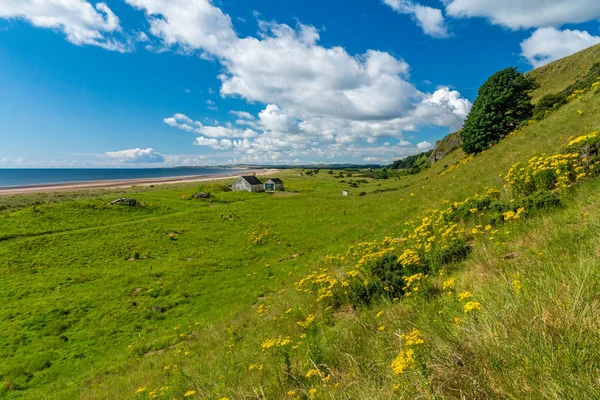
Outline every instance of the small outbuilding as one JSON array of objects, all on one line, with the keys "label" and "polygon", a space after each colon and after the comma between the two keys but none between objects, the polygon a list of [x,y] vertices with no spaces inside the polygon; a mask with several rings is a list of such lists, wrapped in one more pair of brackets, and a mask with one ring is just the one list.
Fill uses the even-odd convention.
[{"label": "small outbuilding", "polygon": [[260,179],[255,176],[241,176],[232,186],[232,191],[240,191],[257,192],[261,192],[265,190],[264,184],[260,180]]},{"label": "small outbuilding", "polygon": [[349,191],[345,190],[343,190],[342,193],[343,196],[347,196],[349,195]]},{"label": "small outbuilding", "polygon": [[284,184],[282,180],[278,178],[272,178],[265,182],[265,190],[268,191],[273,191],[280,190],[280,191],[284,190]]}]

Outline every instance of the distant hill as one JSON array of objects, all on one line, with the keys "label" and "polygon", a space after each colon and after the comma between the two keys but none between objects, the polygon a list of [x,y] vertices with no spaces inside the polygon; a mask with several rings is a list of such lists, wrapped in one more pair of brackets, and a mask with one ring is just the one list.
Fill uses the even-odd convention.
[{"label": "distant hill", "polygon": [[[553,62],[529,72],[527,74],[535,78],[539,86],[532,94],[532,102],[536,103],[543,95],[558,93],[576,85],[577,81],[586,79],[592,68],[596,69],[595,64],[600,63],[600,44],[588,48],[572,55]],[[462,143],[459,132],[453,132],[442,139],[436,142],[435,147],[429,158],[429,163],[433,164],[446,156],[461,147]],[[393,165],[409,158],[406,158],[402,160],[396,161]],[[422,154],[413,157],[420,157]]]},{"label": "distant hill", "polygon": [[406,170],[410,173],[416,173],[422,170],[427,167],[429,158],[434,150],[429,151],[410,156],[400,160],[395,161],[387,168],[394,170]]}]

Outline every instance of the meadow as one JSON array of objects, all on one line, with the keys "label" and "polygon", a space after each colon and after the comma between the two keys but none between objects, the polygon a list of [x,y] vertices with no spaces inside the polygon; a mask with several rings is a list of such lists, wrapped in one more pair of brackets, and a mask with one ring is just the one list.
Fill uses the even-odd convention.
[{"label": "meadow", "polygon": [[[590,92],[512,135],[479,156],[468,158],[458,149],[420,174],[382,179],[364,178],[359,171],[321,171],[314,176],[299,176],[297,169],[279,173],[287,188],[283,194],[225,192],[224,187],[232,181],[75,193],[0,197],[0,367],[0,397],[15,399],[205,398],[209,399],[270,398],[599,398],[598,253],[600,180],[587,178],[558,191],[562,205],[548,210],[518,210],[497,227],[466,218],[456,225],[470,250],[468,256],[445,261],[427,274],[408,283],[401,297],[379,296],[356,308],[347,301],[343,283],[365,254],[348,249],[369,247],[385,256],[394,242],[407,237],[407,224],[418,223],[433,210],[494,190],[508,203],[510,195],[504,178],[513,165],[539,155],[560,153],[571,137],[586,135],[599,129],[600,95]],[[109,201],[126,195],[142,202],[140,207],[112,206]],[[210,190],[211,200],[191,199],[192,193]]]}]

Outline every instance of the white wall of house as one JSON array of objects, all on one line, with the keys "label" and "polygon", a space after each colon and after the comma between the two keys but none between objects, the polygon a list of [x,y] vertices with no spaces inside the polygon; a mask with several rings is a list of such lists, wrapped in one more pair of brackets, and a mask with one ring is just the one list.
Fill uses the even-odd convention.
[{"label": "white wall of house", "polygon": [[246,181],[242,178],[238,178],[238,179],[232,186],[232,190],[235,191],[246,191],[251,192],[251,185]]},{"label": "white wall of house", "polygon": [[259,192],[264,191],[264,185],[262,184],[252,185],[247,182],[247,181],[240,177],[232,186],[232,190],[234,191],[238,191]]}]

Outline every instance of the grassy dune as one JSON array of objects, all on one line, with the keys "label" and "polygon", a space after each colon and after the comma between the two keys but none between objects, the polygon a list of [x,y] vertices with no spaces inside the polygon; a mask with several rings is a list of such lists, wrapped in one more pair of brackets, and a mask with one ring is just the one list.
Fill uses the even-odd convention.
[{"label": "grassy dune", "polygon": [[[502,178],[513,164],[539,154],[557,154],[570,137],[595,132],[600,122],[600,96],[588,93],[462,165],[463,155],[459,149],[420,174],[386,180],[367,179],[346,198],[340,194],[358,176],[339,178],[322,170],[316,177],[297,177],[297,170],[281,173],[288,193],[274,195],[225,192],[220,183],[204,184],[202,190],[214,193],[210,201],[189,198],[202,187],[194,184],[59,195],[43,195],[0,198],[0,329],[0,398],[90,399],[171,398],[282,398],[599,398],[598,258],[600,180],[593,179],[562,192],[563,206],[550,212],[530,212],[527,217],[501,227],[495,242],[479,236],[469,237],[472,253],[461,262],[448,262],[443,272],[431,276],[427,296],[406,297],[395,301],[382,298],[368,307],[325,309],[309,294],[297,291],[293,284],[321,267],[340,277],[352,267],[348,261],[327,262],[326,255],[346,254],[349,245],[403,236],[406,222],[422,218],[427,210],[495,188],[503,191]],[[415,366],[396,376],[391,367],[407,339],[400,337],[416,327],[425,342],[414,347]],[[481,306],[480,311],[466,314],[455,295],[468,290]],[[125,194],[143,202],[141,207],[110,206],[108,202]],[[293,343],[264,348],[267,340],[289,338]],[[448,291],[443,282],[454,277],[456,286]]]}]

